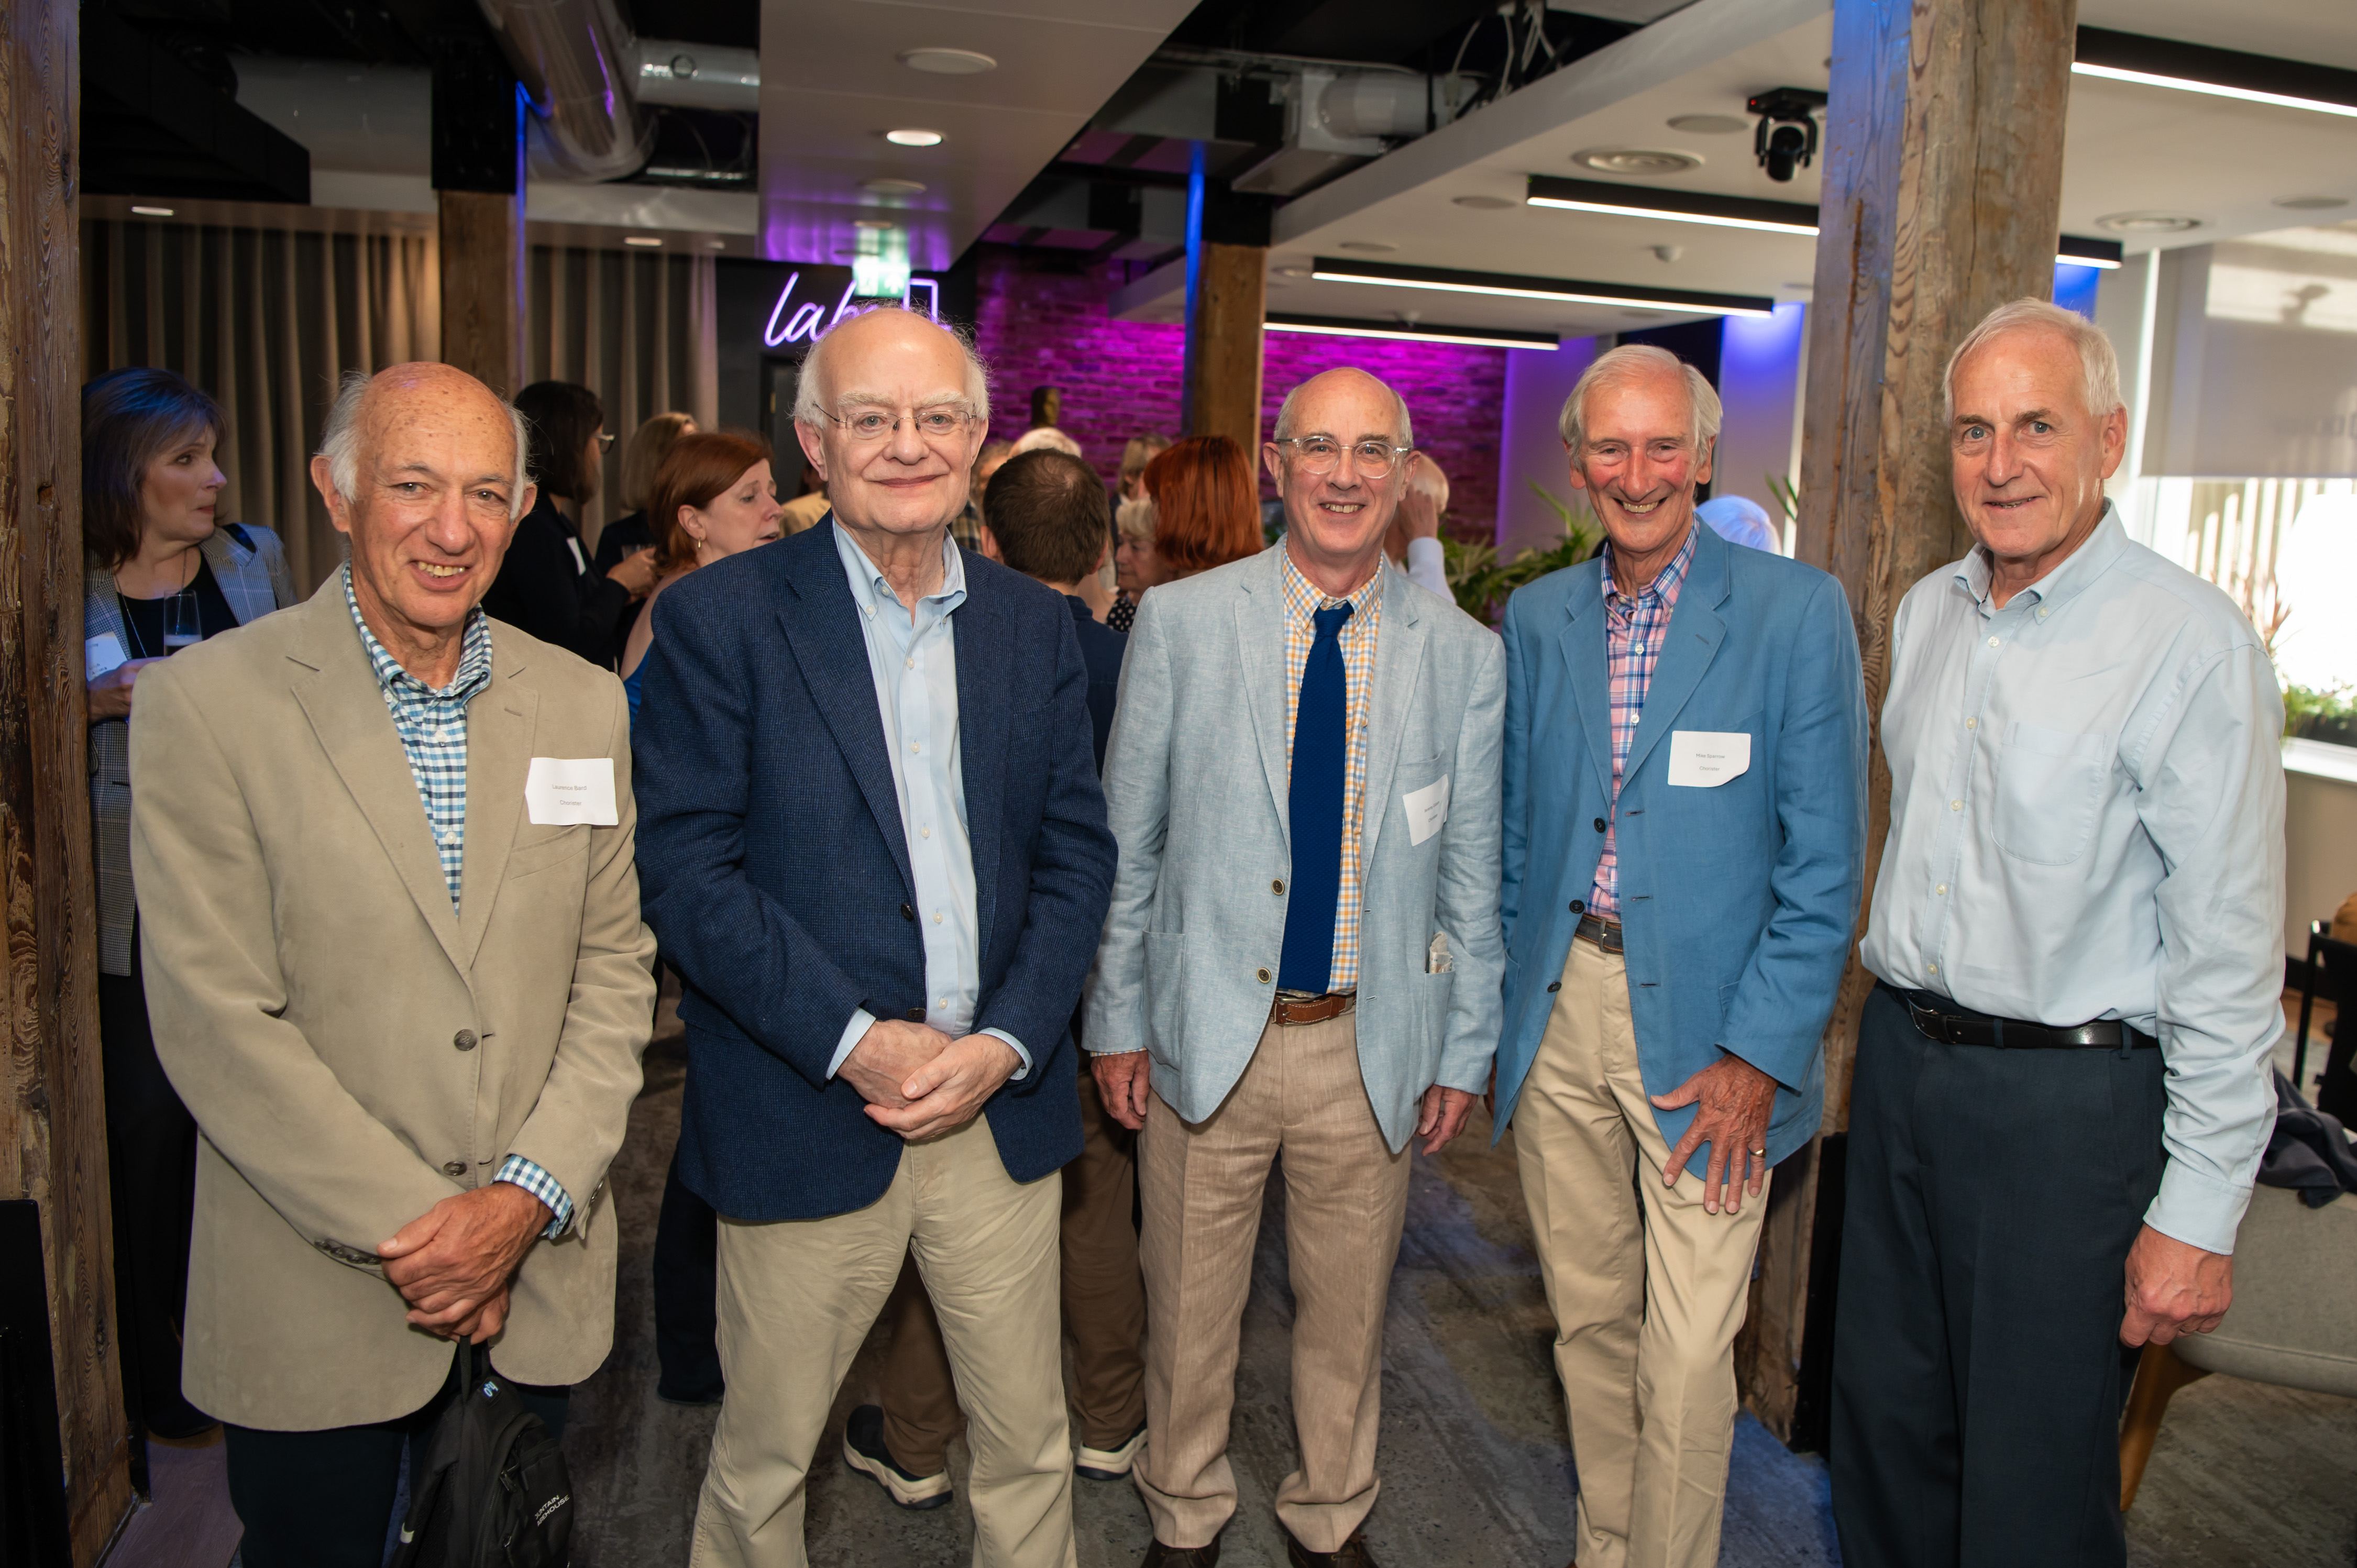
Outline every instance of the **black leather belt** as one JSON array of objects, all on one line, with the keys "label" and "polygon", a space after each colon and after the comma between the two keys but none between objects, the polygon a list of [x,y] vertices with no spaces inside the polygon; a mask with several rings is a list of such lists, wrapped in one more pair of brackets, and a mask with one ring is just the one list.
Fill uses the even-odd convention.
[{"label": "black leather belt", "polygon": [[1963,1008],[1948,998],[1931,993],[1901,989],[1878,979],[1877,985],[1905,1005],[1917,1030],[1929,1039],[1945,1044],[2013,1049],[2071,1048],[2157,1048],[2157,1039],[2116,1020],[2098,1020],[2073,1026],[2059,1026],[1998,1017]]},{"label": "black leather belt", "polygon": [[1579,921],[1576,933],[1577,939],[1587,940],[1606,953],[1620,954],[1624,952],[1622,928],[1620,922],[1587,913]]}]

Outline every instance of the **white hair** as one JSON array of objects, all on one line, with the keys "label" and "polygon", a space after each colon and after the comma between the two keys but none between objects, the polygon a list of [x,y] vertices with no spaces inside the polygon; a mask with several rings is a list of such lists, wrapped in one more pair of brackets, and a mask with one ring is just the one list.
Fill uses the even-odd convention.
[{"label": "white hair", "polygon": [[[1386,381],[1357,367],[1339,367],[1351,370],[1373,381],[1393,397],[1398,414],[1397,445],[1406,448],[1414,446],[1411,418],[1405,398]],[[1279,442],[1289,439],[1293,429],[1297,400],[1305,387],[1318,378],[1314,376],[1289,390],[1281,404],[1273,432],[1273,439]]]},{"label": "white hair", "polygon": [[896,303],[833,322],[813,342],[802,362],[792,414],[795,423],[822,428],[834,413],[832,387],[823,396],[821,387],[827,380],[821,368],[828,361],[827,345],[843,327],[866,316],[881,313],[899,313],[942,332],[958,347],[966,366],[966,397],[975,418],[986,422],[989,415],[990,378],[988,370],[969,332],[940,323],[922,312]]},{"label": "white hair", "polygon": [[1115,512],[1116,526],[1121,537],[1134,543],[1146,543],[1154,541],[1158,530],[1158,507],[1150,498],[1141,497],[1121,501]]},{"label": "white hair", "polygon": [[1084,454],[1079,443],[1064,432],[1053,426],[1036,426],[1016,440],[1010,456],[1038,450],[1051,450],[1085,460]]},{"label": "white hair", "polygon": [[[350,505],[359,492],[359,460],[361,443],[361,412],[374,376],[355,369],[345,373],[326,421],[318,453],[328,461],[330,483],[339,496]],[[531,482],[528,470],[529,436],[527,424],[522,412],[505,399],[496,399],[510,421],[515,443],[515,480],[511,489],[508,521],[514,521],[522,513],[523,494]]]},{"label": "white hair", "polygon": [[2023,297],[1996,307],[1967,332],[1949,360],[1943,376],[1944,418],[1952,424],[1955,416],[1954,387],[1959,366],[1967,355],[2008,331],[2043,329],[2056,332],[2068,338],[2078,354],[2082,373],[2082,392],[2086,412],[2099,419],[2124,406],[2119,365],[2114,347],[2104,331],[2077,313],[2034,297]]},{"label": "white hair", "polygon": [[1618,346],[1595,360],[1581,374],[1559,413],[1558,432],[1576,461],[1586,439],[1585,404],[1594,392],[1666,373],[1679,375],[1688,395],[1692,415],[1692,437],[1698,455],[1715,442],[1724,420],[1721,399],[1702,373],[1665,349],[1648,343]]}]

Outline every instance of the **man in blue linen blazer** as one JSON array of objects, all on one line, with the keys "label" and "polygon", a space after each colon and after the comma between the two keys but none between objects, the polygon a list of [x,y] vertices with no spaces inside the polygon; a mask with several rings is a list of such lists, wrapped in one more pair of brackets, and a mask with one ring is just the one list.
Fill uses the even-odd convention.
[{"label": "man in blue linen blazer", "polygon": [[1579,1473],[1577,1562],[1584,1568],[1714,1565],[1736,1404],[1732,1359],[1765,1202],[1766,1172],[1817,1130],[1823,1097],[1822,1036],[1851,944],[1862,879],[1867,728],[1855,631],[1841,586],[1824,572],[1726,542],[1693,516],[1721,414],[1709,383],[1660,348],[1629,345],[1599,358],[1577,385],[1560,420],[1575,488],[1587,491],[1609,536],[1599,559],[1544,577],[1512,596],[1507,613],[1501,919],[1508,944],[1495,1125],[1512,1129],[1558,1336],[1555,1351]]}]

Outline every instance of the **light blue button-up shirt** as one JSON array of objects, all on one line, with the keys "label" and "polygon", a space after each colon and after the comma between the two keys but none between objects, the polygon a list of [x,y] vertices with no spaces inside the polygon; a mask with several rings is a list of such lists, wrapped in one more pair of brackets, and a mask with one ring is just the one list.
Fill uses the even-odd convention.
[{"label": "light blue button-up shirt", "polygon": [[1996,607],[1982,552],[1917,583],[1895,618],[1881,740],[1892,771],[1891,819],[1861,958],[1875,974],[1898,986],[1940,993],[1977,1012],[2061,1026],[2115,1018],[2158,1037],[2167,1065],[2166,1171],[2146,1219],[2156,1230],[2214,1252],[2230,1252],[2275,1117],[2269,1054],[2282,1028],[2285,785],[2279,754],[2283,711],[2272,665],[2250,622],[2222,591],[2128,540],[2109,506],[2093,535],[2044,578]]},{"label": "light blue button-up shirt", "polygon": [[[942,585],[917,602],[912,615],[846,530],[834,522],[834,536],[860,618],[888,751],[915,890],[914,908],[926,957],[926,1024],[955,1038],[971,1033],[980,994],[977,901],[962,776],[953,613],[966,598],[961,552],[944,536]],[[877,1019],[860,1008],[848,1022],[828,1069],[831,1078]],[[1032,1058],[1023,1044],[1000,1029],[983,1031],[1006,1041],[1022,1061],[1016,1078],[1028,1075]]]}]

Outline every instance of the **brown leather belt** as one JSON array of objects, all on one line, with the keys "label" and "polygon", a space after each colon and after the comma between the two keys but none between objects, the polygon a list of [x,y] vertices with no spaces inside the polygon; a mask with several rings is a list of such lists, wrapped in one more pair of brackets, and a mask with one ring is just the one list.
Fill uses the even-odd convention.
[{"label": "brown leather belt", "polygon": [[1587,940],[1606,953],[1620,954],[1624,951],[1621,922],[1591,914],[1585,914],[1581,918],[1576,932],[1577,939]]},{"label": "brown leather belt", "polygon": [[1295,999],[1280,996],[1272,1007],[1272,1020],[1281,1026],[1298,1026],[1324,1022],[1351,1011],[1355,1005],[1355,993],[1328,993],[1317,996]]}]

